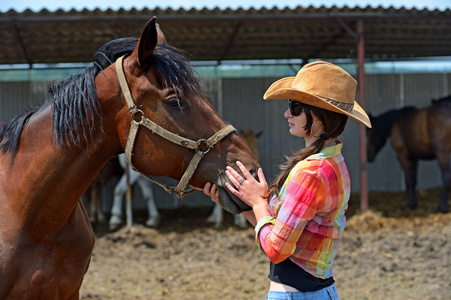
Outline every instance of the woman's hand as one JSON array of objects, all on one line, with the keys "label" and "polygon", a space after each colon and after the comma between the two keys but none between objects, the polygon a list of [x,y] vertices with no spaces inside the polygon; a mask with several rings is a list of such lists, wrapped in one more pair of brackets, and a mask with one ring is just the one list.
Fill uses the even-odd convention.
[{"label": "woman's hand", "polygon": [[207,182],[204,187],[203,189],[195,187],[191,185],[189,186],[192,188],[198,190],[203,191],[205,195],[210,196],[212,201],[217,204],[219,204],[219,193],[217,190],[217,189],[216,185],[209,182]]},{"label": "woman's hand", "polygon": [[[261,217],[266,216],[270,216],[268,202],[266,198],[266,195],[268,191],[268,186],[261,167],[258,171],[258,181],[252,176],[241,162],[237,161],[236,163],[244,176],[244,178],[231,167],[227,167],[225,172],[229,179],[233,184],[233,186],[227,182],[226,186],[232,193],[253,208],[253,211],[243,212],[243,214],[250,223],[254,226]],[[203,191],[206,195],[211,197],[211,199],[214,203],[219,204],[219,193],[215,184],[207,182],[203,189],[191,185],[191,187],[197,190]]]},{"label": "woman's hand", "polygon": [[[210,196],[211,200],[217,204],[219,204],[219,199],[218,201],[219,195],[216,185],[209,182],[207,182],[204,187],[203,189],[191,185],[190,184],[191,188],[201,191],[202,191],[208,196]],[[246,212],[242,212],[243,216],[255,227],[257,223],[256,218],[253,211],[244,211]]]},{"label": "woman's hand", "polygon": [[244,176],[244,178],[236,171],[228,165],[225,172],[231,182],[232,182],[233,186],[227,182],[226,187],[236,196],[253,208],[258,205],[262,204],[266,206],[267,202],[266,196],[268,191],[268,185],[264,176],[263,172],[261,168],[258,169],[258,181],[252,176],[244,165],[239,161],[235,162],[239,168]]}]

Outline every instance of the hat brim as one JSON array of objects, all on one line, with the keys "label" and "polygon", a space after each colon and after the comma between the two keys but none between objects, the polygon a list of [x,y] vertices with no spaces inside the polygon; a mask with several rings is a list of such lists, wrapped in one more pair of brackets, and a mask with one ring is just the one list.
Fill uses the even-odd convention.
[{"label": "hat brim", "polygon": [[279,80],[275,82],[268,88],[263,97],[264,100],[275,99],[289,99],[321,108],[343,114],[347,115],[352,118],[362,123],[367,127],[371,128],[371,123],[368,116],[360,105],[354,100],[353,109],[350,111],[344,110],[334,105],[315,95],[292,88],[292,84],[295,78],[296,77],[287,77]]}]

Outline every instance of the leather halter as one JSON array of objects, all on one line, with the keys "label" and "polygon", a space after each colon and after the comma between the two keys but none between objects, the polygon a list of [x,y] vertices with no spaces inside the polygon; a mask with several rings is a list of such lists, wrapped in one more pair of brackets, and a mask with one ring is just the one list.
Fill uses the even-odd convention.
[{"label": "leather halter", "polygon": [[[131,126],[125,149],[126,159],[131,168],[143,176],[150,181],[155,183],[162,187],[169,193],[175,192],[178,198],[180,198],[195,191],[194,189],[184,190],[191,179],[199,163],[206,153],[218,142],[236,130],[231,124],[224,127],[208,139],[201,139],[195,141],[182,137],[163,128],[145,117],[144,113],[136,105],[130,90],[123,68],[123,63],[124,55],[116,60],[116,70],[121,89],[124,96],[131,115]],[[132,163],[133,151],[136,138],[140,125],[144,126],[152,132],[175,144],[191,149],[195,150],[195,154],[184,173],[180,181],[176,187],[172,187],[156,181],[150,176],[139,171]],[[141,115],[141,119],[139,122],[134,119],[136,114]],[[201,147],[205,148],[202,151]]]}]

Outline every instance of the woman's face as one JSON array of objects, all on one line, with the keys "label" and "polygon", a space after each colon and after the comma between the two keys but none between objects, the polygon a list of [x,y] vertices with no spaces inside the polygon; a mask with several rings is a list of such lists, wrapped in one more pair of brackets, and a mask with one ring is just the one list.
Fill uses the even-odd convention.
[{"label": "woman's face", "polygon": [[[284,112],[284,117],[288,119],[289,131],[293,136],[302,137],[305,139],[307,146],[314,142],[322,131],[321,122],[319,122],[317,117],[312,112],[313,123],[310,134],[307,134],[305,127],[307,123],[307,118],[303,110],[298,116],[293,116],[290,111],[290,107]],[[319,133],[315,135],[317,132],[317,130]]]},{"label": "woman's face", "polygon": [[305,114],[303,110],[298,116],[294,116],[290,113],[290,109],[289,108],[284,112],[284,117],[288,119],[289,132],[294,136],[302,137],[306,137],[307,136],[307,132],[304,128],[307,122],[307,119]]}]

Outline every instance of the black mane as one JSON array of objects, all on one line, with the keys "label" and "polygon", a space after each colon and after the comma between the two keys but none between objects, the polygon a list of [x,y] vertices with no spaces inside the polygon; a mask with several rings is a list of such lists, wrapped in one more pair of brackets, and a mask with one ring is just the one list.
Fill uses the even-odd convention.
[{"label": "black mane", "polygon": [[[111,41],[100,48],[94,56],[94,61],[82,74],[74,75],[56,84],[50,84],[44,103],[38,108],[27,112],[13,119],[7,123],[0,123],[0,152],[9,153],[14,157],[19,146],[20,136],[24,127],[32,115],[51,105],[53,120],[53,136],[58,146],[64,150],[69,145],[81,145],[82,140],[87,142],[96,126],[94,118],[99,117],[101,127],[102,121],[102,114],[99,100],[97,94],[94,80],[97,75],[123,55],[130,55],[138,42],[138,38],[124,38]],[[155,69],[165,86],[172,86],[178,95],[182,95],[186,93],[203,94],[201,89],[189,63],[186,59],[182,51],[167,44],[158,44],[154,52],[150,63]]]},{"label": "black mane", "polygon": [[451,95],[450,95],[437,99],[433,99],[431,100],[431,104],[436,105],[450,105],[451,103]]},{"label": "black mane", "polygon": [[418,110],[415,106],[407,106],[399,109],[393,109],[385,112],[378,116],[374,117],[370,116],[373,131],[377,131],[377,134],[381,135],[387,138],[390,134],[392,128],[395,121],[399,120],[403,116]]}]

